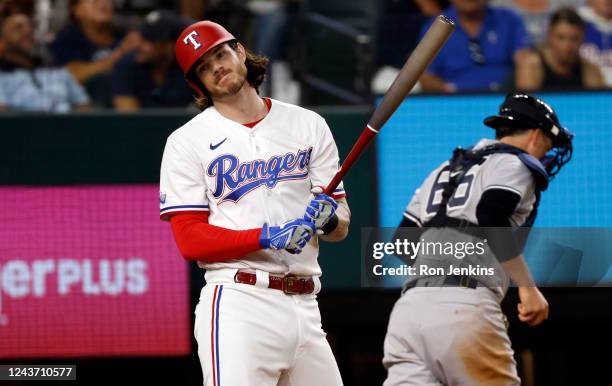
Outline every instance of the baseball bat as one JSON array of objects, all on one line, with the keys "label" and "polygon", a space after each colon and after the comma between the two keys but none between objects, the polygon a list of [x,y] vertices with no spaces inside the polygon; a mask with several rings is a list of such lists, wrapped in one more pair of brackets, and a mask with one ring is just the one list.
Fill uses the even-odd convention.
[{"label": "baseball bat", "polygon": [[455,27],[454,21],[447,17],[440,14],[436,19],[405,63],[384,97],[381,103],[375,111],[355,144],[331,181],[325,189],[325,194],[331,195],[351,167],[378,133],[389,118],[409,93],[425,70],[453,32]]}]

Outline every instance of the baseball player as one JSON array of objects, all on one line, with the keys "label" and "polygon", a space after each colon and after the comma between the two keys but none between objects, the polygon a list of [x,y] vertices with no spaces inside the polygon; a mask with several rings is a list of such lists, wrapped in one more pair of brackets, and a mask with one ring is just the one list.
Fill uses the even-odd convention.
[{"label": "baseball player", "polygon": [[205,269],[205,284],[196,308],[194,330],[205,386],[323,385],[332,386],[342,384],[338,368],[322,327],[316,296],[320,289],[321,270],[317,261],[319,240],[340,241],[347,236],[350,214],[342,184],[330,196],[322,194],[323,188],[337,172],[339,161],[338,151],[329,128],[323,118],[312,111],[259,96],[258,89],[265,75],[267,59],[250,52],[223,27],[210,21],[200,21],[185,29],[176,42],[176,55],[188,83],[199,95],[197,102],[202,112],[170,135],[167,141],[161,166],[160,211],[162,220],[170,221],[175,239],[182,255]]},{"label": "baseball player", "polygon": [[[467,150],[457,149],[450,160],[443,163],[431,173],[412,197],[395,237],[412,229],[425,241],[437,240],[444,241],[466,238],[488,241],[487,248],[493,256],[489,265],[496,268],[496,275],[490,276],[476,274],[459,275],[443,270],[444,275],[415,274],[407,282],[391,314],[384,346],[384,365],[389,372],[383,386],[430,385],[514,385],[520,384],[503,314],[500,305],[511,279],[517,284],[520,300],[518,307],[519,319],[534,327],[548,318],[548,303],[534,283],[522,255],[523,240],[518,236],[519,227],[530,227],[535,219],[541,191],[545,190],[550,179],[571,159],[573,134],[561,126],[553,109],[542,100],[525,94],[508,94],[497,115],[486,118],[483,122],[496,130],[496,140],[483,139]],[[442,266],[452,264],[463,267],[485,264],[475,256],[468,255],[460,261],[452,256],[426,256],[421,253],[415,260],[415,267],[425,264]]]}]

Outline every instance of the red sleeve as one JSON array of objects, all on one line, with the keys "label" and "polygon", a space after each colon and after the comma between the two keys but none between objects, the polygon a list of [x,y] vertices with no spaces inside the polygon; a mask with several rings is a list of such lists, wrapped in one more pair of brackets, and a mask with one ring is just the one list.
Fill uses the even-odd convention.
[{"label": "red sleeve", "polygon": [[208,224],[208,212],[182,212],[179,214],[173,215],[170,220],[175,240],[180,252],[185,259],[210,262],[218,262],[238,258],[261,249],[259,240],[261,233],[261,228],[245,230],[232,230]]}]

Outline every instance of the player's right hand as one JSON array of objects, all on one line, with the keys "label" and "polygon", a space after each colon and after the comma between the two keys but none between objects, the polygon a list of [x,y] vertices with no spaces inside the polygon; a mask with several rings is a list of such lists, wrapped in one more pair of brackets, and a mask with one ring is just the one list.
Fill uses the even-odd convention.
[{"label": "player's right hand", "polygon": [[322,228],[334,217],[338,204],[333,198],[324,193],[324,187],[316,186],[310,191],[313,193],[314,197],[307,206],[304,217],[305,220],[309,220],[313,222],[317,230],[317,234],[323,234]]},{"label": "player's right hand", "polygon": [[537,287],[533,286],[534,287],[519,287],[519,294],[520,302],[518,305],[519,319],[524,322],[532,326],[535,326],[541,323],[548,318],[549,312],[549,306],[547,301]]},{"label": "player's right hand", "polygon": [[289,252],[295,254],[299,254],[307,243],[312,237],[316,229],[313,222],[302,218],[298,218],[287,222],[279,226],[269,226],[266,222],[263,226],[260,238],[260,245],[265,249],[271,249],[280,250],[285,249]]}]

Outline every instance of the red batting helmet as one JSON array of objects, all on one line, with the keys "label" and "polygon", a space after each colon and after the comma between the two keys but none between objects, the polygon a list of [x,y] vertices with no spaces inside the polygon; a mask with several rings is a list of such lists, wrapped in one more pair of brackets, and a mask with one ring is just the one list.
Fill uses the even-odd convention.
[{"label": "red batting helmet", "polygon": [[183,71],[187,83],[201,95],[205,92],[198,85],[200,82],[195,79],[190,79],[190,72],[195,62],[211,49],[220,44],[237,39],[222,26],[216,23],[209,21],[201,21],[191,25],[184,30],[176,41],[176,58]]}]

